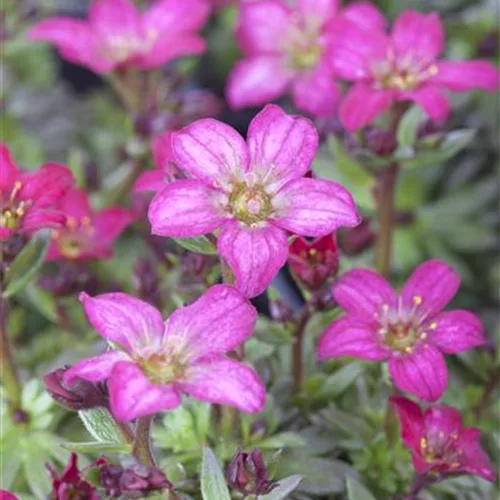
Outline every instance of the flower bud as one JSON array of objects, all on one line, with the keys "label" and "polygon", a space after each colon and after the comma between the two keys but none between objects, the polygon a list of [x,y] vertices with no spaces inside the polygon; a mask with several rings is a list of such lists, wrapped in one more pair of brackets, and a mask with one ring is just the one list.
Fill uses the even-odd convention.
[{"label": "flower bud", "polygon": [[134,275],[135,295],[141,299],[155,305],[156,307],[161,308],[162,300],[161,294],[160,279],[153,263],[150,259],[139,257],[136,262],[134,270]]},{"label": "flower bud", "polygon": [[108,398],[103,385],[99,385],[83,380],[77,380],[71,385],[66,384],[63,379],[64,374],[69,367],[57,369],[44,376],[43,379],[46,389],[55,401],[68,410],[73,411],[78,411],[98,407],[106,407],[108,403]]},{"label": "flower bud", "polygon": [[366,136],[367,143],[368,147],[375,155],[380,157],[389,156],[393,154],[397,147],[397,141],[394,133],[392,133],[386,130],[372,128],[367,131]]},{"label": "flower bud", "polygon": [[264,463],[262,455],[260,451],[256,449],[249,453],[240,451],[236,452],[228,466],[226,474],[227,480],[230,487],[238,491],[244,495],[263,495],[267,494],[279,484],[270,480],[268,476],[268,471]]},{"label": "flower bud", "polygon": [[297,280],[305,286],[312,290],[316,290],[322,287],[328,279],[336,274],[338,270],[339,260],[338,249],[336,244],[335,235],[332,234],[327,236],[316,239],[310,242],[301,237],[297,237],[290,246],[289,258],[288,262],[291,270]]},{"label": "flower bud", "polygon": [[340,241],[340,246],[343,253],[349,256],[357,255],[370,247],[375,242],[375,234],[371,229],[369,221],[365,219],[356,227],[347,229],[343,231]]}]

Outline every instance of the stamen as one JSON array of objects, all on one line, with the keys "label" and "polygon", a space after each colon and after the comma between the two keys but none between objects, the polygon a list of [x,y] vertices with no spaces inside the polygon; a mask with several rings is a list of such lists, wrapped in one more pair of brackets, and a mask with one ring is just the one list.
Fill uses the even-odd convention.
[{"label": "stamen", "polygon": [[421,305],[423,300],[421,296],[414,296],[413,299],[414,304],[417,306]]},{"label": "stamen", "polygon": [[424,437],[422,437],[420,441],[420,445],[422,449],[426,449],[428,445],[428,442],[426,438]]},{"label": "stamen", "polygon": [[432,322],[429,326],[429,327],[431,330],[435,330],[437,328],[437,324],[436,322]]}]

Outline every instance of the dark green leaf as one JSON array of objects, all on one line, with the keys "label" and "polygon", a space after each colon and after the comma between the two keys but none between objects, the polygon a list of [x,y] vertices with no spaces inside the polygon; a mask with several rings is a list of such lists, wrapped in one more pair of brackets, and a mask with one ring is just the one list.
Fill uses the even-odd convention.
[{"label": "dark green leaf", "polygon": [[101,441],[96,441],[92,442],[82,442],[64,443],[63,447],[71,451],[82,453],[102,453],[125,454],[130,454],[131,450],[130,446],[124,443],[109,442]]},{"label": "dark green leaf", "polygon": [[348,500],[376,500],[374,496],[360,483],[352,477],[348,477],[346,481],[347,497]]},{"label": "dark green leaf", "polygon": [[223,473],[217,460],[211,449],[205,447],[203,450],[203,454],[201,476],[201,491],[203,500],[230,500],[230,496]]},{"label": "dark green leaf", "polygon": [[405,112],[399,124],[397,132],[397,139],[400,147],[411,147],[416,143],[419,127],[423,124],[426,119],[426,115],[420,106],[415,105]]},{"label": "dark green leaf", "polygon": [[110,413],[104,408],[95,408],[93,409],[85,410],[78,412],[80,417],[86,428],[93,438],[100,442],[109,443],[124,444],[124,439],[116,423]]},{"label": "dark green leaf", "polygon": [[190,251],[207,255],[217,255],[217,250],[215,246],[208,238],[204,236],[199,237],[183,239],[174,239],[175,242],[182,247]]}]

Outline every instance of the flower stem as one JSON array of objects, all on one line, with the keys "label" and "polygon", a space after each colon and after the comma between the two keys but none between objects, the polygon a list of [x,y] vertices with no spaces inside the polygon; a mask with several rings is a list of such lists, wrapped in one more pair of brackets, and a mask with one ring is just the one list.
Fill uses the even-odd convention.
[{"label": "flower stem", "polygon": [[144,416],[137,419],[135,440],[133,444],[133,455],[140,463],[149,467],[154,467],[156,464],[151,448],[150,435],[153,417],[151,416]]},{"label": "flower stem", "polygon": [[310,318],[311,314],[308,304],[306,304],[299,318],[294,334],[292,353],[292,372],[294,383],[294,389],[295,393],[299,392],[301,388],[303,380],[303,340],[307,324]]},{"label": "flower stem", "polygon": [[417,500],[417,496],[421,491],[429,486],[435,482],[436,482],[436,478],[431,478],[426,475],[421,475],[417,474],[408,492],[405,496],[400,499],[403,500]]}]

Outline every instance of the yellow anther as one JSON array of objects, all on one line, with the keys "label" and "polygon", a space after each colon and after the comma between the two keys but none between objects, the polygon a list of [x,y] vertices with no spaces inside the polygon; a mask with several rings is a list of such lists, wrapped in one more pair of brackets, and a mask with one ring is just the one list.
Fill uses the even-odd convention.
[{"label": "yellow anther", "polygon": [[315,248],[311,248],[310,250],[309,248],[309,255],[311,256],[315,256],[318,252]]},{"label": "yellow anther", "polygon": [[420,339],[423,340],[427,338],[427,334],[426,332],[422,332],[420,336]]},{"label": "yellow anther", "polygon": [[435,65],[433,65],[428,68],[428,73],[430,76],[434,76],[438,74],[439,72],[439,70],[437,66]]},{"label": "yellow anther", "polygon": [[426,449],[428,445],[427,439],[424,437],[422,437],[420,441],[420,445],[422,449]]},{"label": "yellow anther", "polygon": [[3,215],[4,215],[4,217],[8,219],[12,218],[12,212],[10,210],[6,210]]},{"label": "yellow anther", "polygon": [[420,296],[414,296],[413,299],[414,304],[418,306],[419,305],[422,303],[422,297]]},{"label": "yellow anther", "polygon": [[77,227],[77,222],[75,218],[71,216],[68,216],[67,219],[66,224],[68,228],[73,229]]},{"label": "yellow anther", "polygon": [[413,352],[413,348],[409,346],[404,349],[406,353],[411,354]]}]

